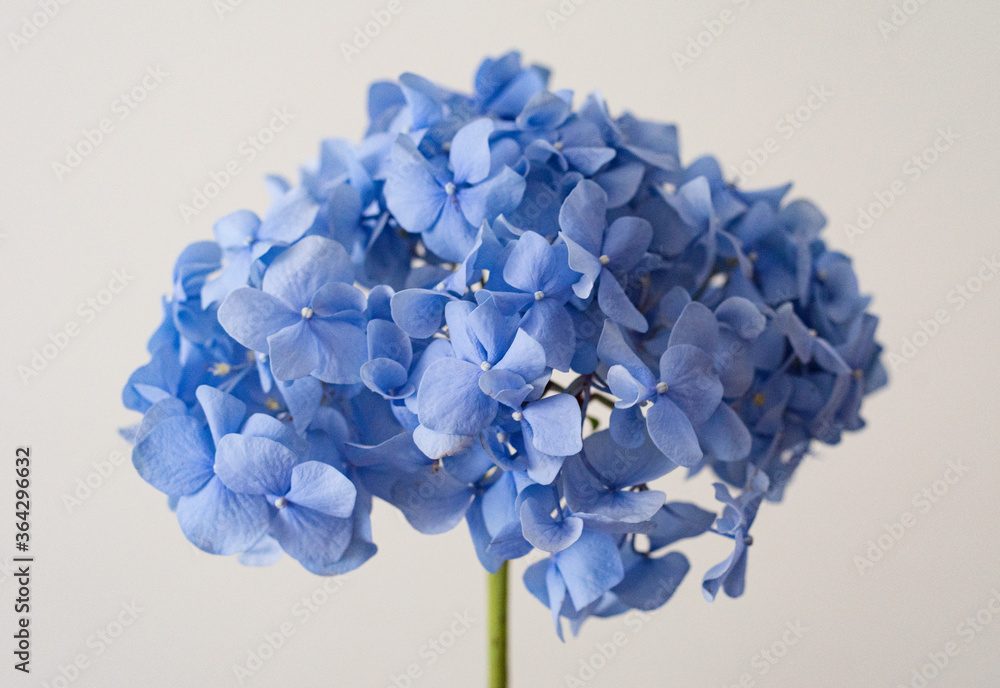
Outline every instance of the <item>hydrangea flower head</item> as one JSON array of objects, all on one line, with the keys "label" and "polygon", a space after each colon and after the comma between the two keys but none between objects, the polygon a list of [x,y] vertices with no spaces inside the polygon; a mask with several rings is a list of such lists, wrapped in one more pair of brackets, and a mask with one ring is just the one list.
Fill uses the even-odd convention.
[{"label": "hydrangea flower head", "polygon": [[[492,573],[510,560],[529,556],[524,585],[545,606],[560,637],[592,618],[656,609],[672,598],[692,568],[701,571],[705,599],[744,594],[755,515],[765,502],[777,502],[816,443],[834,444],[863,426],[862,400],[888,382],[872,314],[849,257],[828,249],[821,237],[826,218],[809,200],[785,200],[789,187],[748,191],[724,179],[720,163],[708,156],[683,164],[675,127],[627,113],[616,116],[599,93],[575,105],[573,92],[549,90],[549,72],[512,53],[483,61],[467,94],[410,74],[370,87],[368,131],[359,143],[328,138],[298,183],[272,176],[273,204],[261,214],[239,209],[215,222],[214,241],[195,242],[178,257],[161,325],[149,341],[150,362],[135,371],[123,389],[123,403],[144,417],[124,434],[134,442],[133,464],[149,485],[168,496],[185,537],[205,551],[259,567],[288,554],[317,575],[335,575],[356,569],[377,553],[369,516],[376,498],[394,506],[422,535],[445,532],[466,521],[475,557]],[[692,562],[678,548],[687,538],[716,538],[723,562]],[[715,487],[688,477],[712,473]]]}]

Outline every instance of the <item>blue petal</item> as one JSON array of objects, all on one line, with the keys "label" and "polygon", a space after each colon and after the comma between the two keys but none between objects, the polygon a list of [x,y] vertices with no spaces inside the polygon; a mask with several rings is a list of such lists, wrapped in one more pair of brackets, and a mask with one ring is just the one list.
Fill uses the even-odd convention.
[{"label": "blue petal", "polygon": [[233,396],[217,389],[206,385],[200,385],[196,391],[196,396],[204,412],[210,428],[213,440],[217,444],[223,435],[240,431],[239,430],[248,409],[245,403]]},{"label": "blue petal", "polygon": [[536,498],[528,496],[522,503],[520,509],[520,514],[523,536],[534,546],[544,551],[551,552],[558,552],[564,550],[578,540],[583,530],[583,522],[578,518],[572,516],[559,520],[553,519],[549,513],[548,505]]},{"label": "blue petal", "polygon": [[263,282],[263,290],[285,302],[292,310],[299,311],[304,307],[311,306],[312,298],[320,288],[331,282],[353,283],[354,271],[347,253],[342,245],[330,239],[315,235],[305,237],[278,256],[265,272]]},{"label": "blue petal", "polygon": [[291,485],[291,475],[293,467],[298,463],[298,457],[286,447],[268,438],[231,434],[222,438],[217,448],[215,469],[218,476],[229,489],[244,494],[284,496],[289,490]]},{"label": "blue petal", "polygon": [[256,239],[258,229],[261,223],[257,215],[250,210],[237,210],[217,220],[213,225],[213,233],[218,244],[224,249],[242,249],[247,247],[248,243]]},{"label": "blue petal", "polygon": [[413,233],[423,233],[435,224],[448,197],[436,178],[428,162],[418,150],[409,137],[401,134],[392,148],[390,168],[384,189],[386,205],[395,218],[406,231]]},{"label": "blue petal", "polygon": [[476,434],[452,434],[434,431],[422,425],[418,425],[413,432],[413,441],[426,457],[436,460],[465,451],[476,439]]},{"label": "blue petal", "polygon": [[601,273],[602,266],[597,255],[591,252],[564,233],[560,233],[560,237],[567,247],[568,253],[568,263],[570,268],[581,275],[577,282],[572,287],[576,296],[582,299],[589,298],[595,283]]},{"label": "blue petal", "polygon": [[601,276],[598,287],[598,302],[603,312],[612,320],[629,329],[644,333],[648,330],[648,323],[645,318],[634,306],[613,274],[606,268],[601,271]]},{"label": "blue petal", "polygon": [[715,521],[716,517],[715,513],[703,509],[694,504],[683,502],[670,502],[660,509],[652,519],[655,526],[653,530],[648,533],[651,551],[665,547],[681,539],[695,537],[707,532]]},{"label": "blue petal", "polygon": [[746,561],[746,546],[742,539],[738,537],[735,542],[735,547],[732,553],[722,562],[712,567],[705,575],[702,585],[703,595],[707,601],[714,601],[719,589],[724,586],[727,594],[731,597],[738,597],[742,594],[745,581]]},{"label": "blue petal", "polygon": [[541,288],[544,273],[552,261],[552,247],[547,240],[538,233],[529,231],[524,233],[514,244],[503,269],[503,278],[506,283],[521,291],[532,294]]},{"label": "blue petal", "polygon": [[478,559],[485,569],[490,573],[497,573],[506,559],[498,554],[488,550],[489,545],[492,538],[486,527],[482,512],[482,495],[477,495],[466,513],[466,520]]},{"label": "blue petal", "polygon": [[227,262],[222,272],[214,278],[206,282],[203,286],[200,293],[203,308],[207,308],[215,303],[223,301],[229,294],[239,288],[247,286],[251,266],[255,258],[247,248],[238,252],[231,252],[227,254]]},{"label": "blue petal", "polygon": [[533,95],[515,121],[518,127],[522,129],[536,129],[549,130],[560,126],[570,114],[570,107],[568,103],[554,94],[543,91]]},{"label": "blue petal", "polygon": [[490,424],[497,413],[499,403],[482,393],[477,381],[481,372],[478,366],[458,359],[443,358],[432,363],[423,376],[418,392],[419,417],[421,424],[435,431],[463,435],[476,435]]},{"label": "blue petal", "polygon": [[[464,300],[448,302],[445,308],[445,319],[448,330],[448,337],[455,356],[464,360],[478,365],[487,359],[487,353],[474,330],[469,316],[478,308],[474,303]],[[511,340],[506,339],[503,345],[504,351]],[[492,312],[496,318],[496,309],[493,307]],[[483,314],[488,310],[484,308]]]},{"label": "blue petal", "polygon": [[582,421],[580,407],[574,398],[566,394],[556,394],[528,404],[523,411],[524,422],[532,429],[532,445],[541,452],[556,456],[568,456],[581,451],[583,447],[581,431]]},{"label": "blue petal", "polygon": [[669,461],[643,433],[643,440],[637,448],[624,448],[618,445],[609,431],[601,431],[592,434],[584,442],[584,450],[590,465],[605,485],[619,489],[650,482],[664,476],[676,467]]},{"label": "blue petal", "polygon": [[507,525],[513,523],[519,524],[519,517],[515,504],[518,494],[516,475],[508,471],[503,471],[496,482],[487,489],[483,496],[483,511],[484,521],[490,533],[497,534]]},{"label": "blue petal", "polygon": [[[647,433],[645,427],[645,420],[639,404],[633,404],[629,406],[618,406],[619,401],[612,410],[610,415],[609,430],[611,436],[616,444],[622,447],[633,449],[640,447],[647,440]],[[611,370],[623,370],[619,365]]]},{"label": "blue petal", "polygon": [[616,219],[607,230],[601,251],[602,255],[607,255],[609,259],[609,266],[613,271],[630,270],[636,266],[645,254],[651,244],[653,236],[652,226],[647,220],[637,217],[626,216]]},{"label": "blue petal", "polygon": [[578,610],[597,600],[606,592],[622,581],[624,577],[624,567],[614,539],[609,535],[588,530],[584,530],[579,539],[570,547],[556,554],[556,563],[574,606]]},{"label": "blue petal", "polygon": [[[549,485],[555,480],[564,462],[564,456],[555,456],[538,450],[533,443],[533,433],[530,425],[522,421],[522,433],[524,440],[524,450],[522,458],[527,467],[527,475],[533,481],[541,485]],[[514,470],[520,470],[519,466]]]},{"label": "blue petal", "polygon": [[302,188],[296,188],[289,191],[274,201],[268,210],[257,232],[259,239],[290,244],[298,239],[313,225],[320,207],[311,198],[306,190]]},{"label": "blue petal", "polygon": [[277,562],[283,556],[283,552],[278,542],[271,536],[265,535],[249,549],[239,555],[238,559],[240,563],[245,566],[260,567],[269,566]]},{"label": "blue petal", "polygon": [[458,197],[452,197],[445,201],[437,220],[431,228],[423,232],[422,236],[425,246],[442,259],[454,262],[463,262],[475,245],[481,219],[474,222],[468,219],[459,207]]},{"label": "blue petal", "polygon": [[610,321],[605,321],[597,349],[598,355],[603,362],[610,366],[619,365],[623,366],[633,379],[644,389],[653,389],[656,385],[656,380],[653,375],[627,342],[619,326]]},{"label": "blue petal", "polygon": [[525,179],[509,167],[505,166],[497,174],[473,187],[460,189],[457,194],[462,212],[469,223],[478,228],[483,221],[493,222],[499,215],[514,211],[521,202],[526,186]]},{"label": "blue petal", "polygon": [[597,173],[599,169],[616,157],[616,153],[614,149],[606,147],[595,147],[574,146],[572,147],[563,147],[562,154],[569,164],[588,177]]},{"label": "blue petal", "polygon": [[746,458],[751,450],[752,440],[749,430],[733,409],[727,404],[721,403],[713,415],[703,424],[697,428],[699,438],[708,456],[721,461],[736,461]]},{"label": "blue petal", "polygon": [[314,295],[310,304],[316,316],[322,317],[351,312],[360,314],[366,309],[365,297],[361,291],[349,284],[340,282],[331,282],[320,287]]},{"label": "blue petal", "polygon": [[483,373],[479,379],[479,386],[484,394],[511,408],[518,409],[533,391],[533,387],[525,383],[524,379],[516,373],[498,368],[494,368]]},{"label": "blue petal", "polygon": [[281,381],[294,380],[308,376],[318,368],[320,358],[315,334],[308,321],[299,318],[297,322],[270,335],[267,339],[271,370],[275,378]]},{"label": "blue petal", "polygon": [[559,223],[564,236],[593,256],[600,256],[604,233],[607,226],[607,195],[602,188],[590,180],[581,180],[564,201],[559,214]]},{"label": "blue petal", "polygon": [[509,371],[518,375],[525,380],[531,381],[544,375],[546,358],[544,350],[541,345],[527,334],[524,330],[519,328],[513,340],[500,360],[494,364],[496,368]]},{"label": "blue petal", "polygon": [[605,192],[607,196],[607,208],[618,208],[626,204],[634,197],[645,174],[645,166],[640,163],[627,163],[600,174],[596,177],[596,181]]},{"label": "blue petal", "polygon": [[406,385],[408,377],[407,370],[397,362],[388,358],[378,358],[364,363],[360,369],[360,376],[363,383],[371,390],[388,398],[399,398],[413,392],[413,387]]},{"label": "blue petal", "polygon": [[301,315],[276,297],[253,288],[244,287],[231,292],[218,310],[218,320],[227,333],[242,345],[254,350],[264,352],[268,350],[267,336],[301,320]]},{"label": "blue petal", "polygon": [[696,346],[710,355],[714,355],[718,346],[719,338],[719,327],[715,316],[711,310],[699,302],[691,302],[685,307],[671,331],[668,346],[673,346],[681,344]]},{"label": "blue petal", "polygon": [[672,461],[682,466],[689,467],[696,466],[703,456],[697,437],[689,419],[680,408],[664,396],[660,396],[647,412],[647,427],[651,438],[658,448]]},{"label": "blue petal", "polygon": [[456,480],[445,472],[426,468],[397,482],[391,489],[391,502],[402,511],[410,524],[422,534],[438,534],[448,531],[463,519],[473,496],[473,491],[469,486]]},{"label": "blue petal", "polygon": [[715,310],[715,315],[718,321],[732,327],[741,338],[749,340],[757,337],[766,327],[766,319],[757,306],[747,299],[739,297],[730,297],[721,303]]},{"label": "blue petal", "polygon": [[626,571],[624,579],[612,590],[618,597],[632,608],[650,612],[660,607],[670,599],[690,569],[690,564],[685,556],[678,552],[671,552],[660,558],[642,557]]},{"label": "blue petal", "polygon": [[407,289],[392,295],[391,306],[393,320],[402,330],[415,339],[421,339],[430,337],[440,329],[446,304],[454,298],[448,294],[436,290],[419,289]]},{"label": "blue petal", "polygon": [[410,339],[402,329],[392,322],[385,320],[371,320],[367,327],[367,339],[368,355],[371,360],[382,358],[390,359],[400,364],[402,368],[408,370],[412,361],[412,347]]},{"label": "blue petal", "polygon": [[169,495],[184,495],[193,493],[207,483],[213,476],[213,456],[210,445],[195,419],[187,416],[175,416],[162,421],[151,428],[132,449],[132,462],[141,477],[158,490]]},{"label": "blue petal", "polygon": [[470,483],[475,483],[481,480],[488,471],[495,466],[490,453],[484,448],[483,441],[474,442],[465,450],[442,458],[441,468],[461,482]]},{"label": "blue petal", "polygon": [[352,520],[333,517],[305,507],[290,504],[279,511],[271,526],[271,533],[287,553],[301,563],[310,571],[321,573],[328,567],[336,563],[344,554],[351,540],[352,532]]},{"label": "blue petal", "polygon": [[352,482],[340,472],[331,466],[317,461],[308,461],[297,465],[291,470],[291,488],[285,496],[289,502],[338,518],[348,518],[353,512],[357,491]]},{"label": "blue petal", "polygon": [[377,548],[372,542],[370,515],[371,509],[371,496],[364,493],[359,493],[353,517],[351,521],[352,533],[351,541],[342,555],[335,563],[320,567],[315,567],[310,570],[319,575],[340,575],[356,569],[377,553]]},{"label": "blue petal", "polygon": [[197,493],[180,497],[177,504],[177,517],[183,533],[195,546],[211,554],[230,555],[244,552],[253,546],[266,532],[270,521],[269,507],[264,499],[256,495],[237,494],[226,487],[218,477],[214,477]]},{"label": "blue petal", "polygon": [[454,180],[456,184],[463,183],[476,184],[484,180],[489,174],[491,160],[490,156],[489,137],[494,128],[493,122],[488,118],[481,118],[472,121],[461,128],[452,139],[449,160],[454,173]]},{"label": "blue petal", "polygon": [[367,344],[365,332],[361,328],[342,322],[317,319],[310,322],[318,344],[318,364],[313,374],[322,381],[334,384],[354,384],[360,382],[360,369],[367,359]]},{"label": "blue petal", "polygon": [[414,442],[414,437],[408,432],[402,432],[379,444],[371,446],[352,444],[346,445],[345,450],[351,463],[357,466],[369,466],[381,464],[389,464],[400,468],[408,472],[429,465],[430,461],[424,456]]},{"label": "blue petal", "polygon": [[[501,313],[493,299],[488,297],[468,314],[466,322],[468,332],[483,355],[482,360],[495,364],[508,352],[508,348],[514,348],[517,324],[520,318],[516,315],[505,315]],[[453,343],[461,357],[464,348],[459,339]],[[455,319],[448,314],[449,330]],[[521,343],[518,350],[524,348],[525,344]],[[475,362],[479,359],[466,359]]]},{"label": "blue petal", "polygon": [[[414,388],[418,388],[423,376],[432,363],[441,358],[455,358],[452,344],[447,340],[438,338],[432,340],[419,357],[410,374],[409,382]],[[412,413],[416,414],[418,407],[416,394],[412,394],[405,399],[406,408]]]},{"label": "blue petal", "polygon": [[567,586],[559,570],[557,565],[550,565],[547,569],[545,577],[545,589],[552,620],[555,626],[560,640],[563,640],[563,631],[560,616],[564,601],[566,597]]},{"label": "blue petal", "polygon": [[275,386],[285,403],[292,418],[296,431],[304,434],[319,410],[323,395],[323,384],[315,377],[308,376],[286,382],[278,382]]},{"label": "blue petal", "polygon": [[569,371],[576,348],[576,337],[572,318],[562,304],[550,299],[545,299],[533,304],[524,315],[520,324],[521,329],[540,345],[545,355],[544,366],[565,372]]},{"label": "blue petal", "polygon": [[678,344],[667,349],[661,357],[660,362],[661,380],[668,385],[667,396],[684,411],[693,423],[698,424],[708,419],[718,406],[722,398],[722,385],[715,371],[713,358],[699,348],[685,344]]},{"label": "blue petal", "polygon": [[272,440],[282,445],[292,452],[300,456],[304,456],[308,450],[308,442],[295,431],[291,425],[285,423],[270,415],[262,413],[255,413],[248,418],[241,432],[244,436],[262,437]]}]

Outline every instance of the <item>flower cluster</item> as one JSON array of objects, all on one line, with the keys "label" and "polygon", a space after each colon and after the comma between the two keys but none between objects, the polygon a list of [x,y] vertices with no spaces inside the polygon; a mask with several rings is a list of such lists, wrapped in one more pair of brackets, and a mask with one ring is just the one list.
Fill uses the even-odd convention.
[{"label": "flower cluster", "polygon": [[[549,554],[526,569],[525,584],[550,611],[560,637],[565,618],[575,634],[584,619],[657,608],[669,599],[691,566],[673,544],[706,533],[730,539],[733,552],[702,578],[705,597],[742,595],[753,520],[762,500],[777,501],[813,442],[838,443],[842,432],[861,429],[861,399],[887,382],[875,329],[848,257],[827,249],[820,235],[826,219],[808,200],[784,201],[788,187],[746,192],[727,182],[711,156],[681,164],[676,128],[625,114],[614,118],[598,93],[574,109],[572,92],[547,90],[548,71],[510,54],[481,63],[470,94],[453,92],[413,74],[370,86],[368,132],[360,144],[328,139],[296,188],[281,178],[268,179],[274,202],[264,216],[238,210],[214,224],[215,241],[189,245],[177,262],[162,324],[148,343],[152,361],[134,372],[124,391],[124,405],[145,415],[127,434],[134,441],[133,462],[143,479],[167,495],[187,539],[206,552],[238,556],[245,565],[266,565],[286,553],[317,575],[344,574],[374,556],[370,517],[374,497],[395,505],[421,533],[442,533],[465,521],[481,564],[489,571],[537,549]],[[686,473],[715,472],[717,508],[706,509],[649,486],[680,466]]]}]

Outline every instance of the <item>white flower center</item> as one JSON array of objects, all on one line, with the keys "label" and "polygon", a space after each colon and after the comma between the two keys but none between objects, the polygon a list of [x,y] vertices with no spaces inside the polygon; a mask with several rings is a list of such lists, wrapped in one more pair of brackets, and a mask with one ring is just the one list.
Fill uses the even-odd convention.
[{"label": "white flower center", "polygon": [[660,381],[656,386],[657,393],[662,394],[666,394],[669,389],[668,383]]},{"label": "white flower center", "polygon": [[449,196],[453,196],[456,192],[456,185],[452,182],[446,183],[444,188],[446,192]]},{"label": "white flower center", "polygon": [[485,361],[481,363],[480,368],[485,372],[491,370],[492,366],[488,361]]},{"label": "white flower center", "polygon": [[605,266],[609,264],[610,263],[610,259],[608,255],[604,254],[599,257],[599,260],[600,264]]},{"label": "white flower center", "polygon": [[288,503],[286,497],[279,497],[274,501],[274,506],[279,509],[282,509],[286,507]]},{"label": "white flower center", "polygon": [[303,307],[301,311],[301,316],[305,319],[309,319],[313,316],[314,312],[312,308],[308,307]]},{"label": "white flower center", "polygon": [[564,142],[560,141],[556,141],[553,145],[553,146],[557,151],[561,151],[564,147]]},{"label": "white flower center", "polygon": [[534,299],[537,301],[541,301],[545,298],[545,294],[543,291],[539,290],[534,293]]},{"label": "white flower center", "polygon": [[520,411],[514,411],[512,414],[512,419],[516,421],[516,422],[520,422],[523,418],[523,413]]}]

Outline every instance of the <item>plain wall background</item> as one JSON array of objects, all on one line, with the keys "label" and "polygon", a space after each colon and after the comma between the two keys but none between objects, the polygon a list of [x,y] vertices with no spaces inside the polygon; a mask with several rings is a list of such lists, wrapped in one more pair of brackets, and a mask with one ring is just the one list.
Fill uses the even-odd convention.
[{"label": "plain wall background", "polygon": [[[757,521],[745,597],[704,602],[700,576],[727,553],[721,538],[682,546],[694,568],[672,601],[641,624],[618,619],[588,622],[579,638],[558,642],[545,609],[525,592],[519,575],[535,556],[514,563],[511,604],[514,687],[560,686],[619,631],[628,639],[585,685],[701,687],[744,685],[822,687],[911,685],[912,673],[953,640],[959,649],[930,686],[976,688],[997,685],[1000,617],[971,635],[958,627],[999,589],[997,427],[1000,278],[983,282],[970,300],[953,293],[998,252],[1000,13],[995,2],[906,1],[907,21],[884,36],[878,21],[891,21],[895,6],[886,0],[810,4],[790,0],[690,3],[562,0],[565,21],[551,24],[560,2],[400,0],[401,12],[349,62],[341,49],[387,0],[340,3],[246,0],[220,17],[211,0],[69,2],[16,51],[9,38],[41,5],[28,0],[8,0],[0,18],[0,264],[5,330],[0,347],[2,466],[0,470],[0,563],[13,556],[13,454],[19,444],[33,447],[33,672],[28,680],[11,670],[12,580],[0,572],[0,686],[238,687],[232,668],[286,622],[295,631],[244,685],[385,688],[412,663],[422,670],[414,688],[481,686],[485,658],[484,577],[464,526],[437,538],[416,534],[390,506],[377,505],[373,522],[380,554],[330,588],[289,559],[264,570],[200,553],[187,543],[161,497],[124,462],[77,508],[63,502],[112,453],[129,451],[114,430],[138,419],[120,406],[120,389],[132,369],[146,362],[145,342],[158,322],[174,259],[188,242],[210,238],[212,220],[237,208],[265,209],[264,173],[294,176],[327,136],[361,137],[368,83],[409,71],[467,90],[480,58],[514,48],[554,69],[553,87],[603,91],[612,109],[679,124],[684,161],[712,151],[727,165],[739,165],[771,136],[779,147],[745,183],[752,188],[795,180],[792,196],[811,197],[829,214],[827,241],[850,254],[882,320],[880,337],[897,354],[924,322],[943,309],[949,320],[892,371],[891,385],[864,407],[870,429],[808,459],[780,505],[765,505]],[[241,173],[188,224],[178,208],[231,159],[241,160]],[[115,128],[77,168],[59,180],[51,166],[105,117]],[[24,382],[16,370],[72,320],[80,331],[41,373]],[[285,108],[295,119],[250,163],[236,151],[242,140],[268,124],[273,108]],[[906,511],[917,520],[863,576],[854,561]],[[863,235],[850,236],[845,226],[898,178],[906,189]],[[116,99],[156,66],[168,75],[123,121],[113,109]],[[776,121],[805,103],[814,86],[833,93],[789,139],[776,131]],[[725,10],[733,21],[683,70],[672,58]],[[960,136],[916,179],[902,168],[949,127]],[[78,307],[105,287],[116,269],[135,278],[90,320]],[[924,512],[911,500],[941,479],[953,460],[969,470]],[[781,641],[788,623],[806,628],[795,645],[763,674],[759,651]],[[420,649],[468,611],[472,627],[441,655]],[[670,496],[713,505],[709,481],[677,479]],[[133,600],[143,610],[110,646],[97,636]],[[52,682],[80,654],[89,663],[72,681]],[[304,616],[301,600],[312,595],[326,602]]]}]

